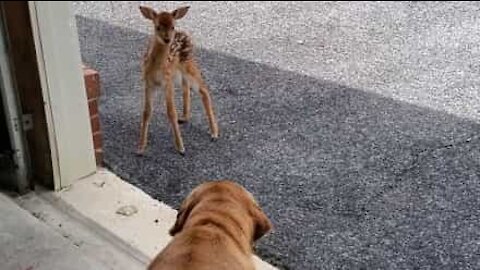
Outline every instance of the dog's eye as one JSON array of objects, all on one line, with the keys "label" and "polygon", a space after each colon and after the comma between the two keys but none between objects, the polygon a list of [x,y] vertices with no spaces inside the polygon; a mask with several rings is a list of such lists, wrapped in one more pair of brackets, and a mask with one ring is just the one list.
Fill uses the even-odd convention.
[{"label": "dog's eye", "polygon": [[161,31],[161,29],[158,25],[156,28],[157,31]]},{"label": "dog's eye", "polygon": [[171,28],[172,32],[174,29],[173,25]]}]

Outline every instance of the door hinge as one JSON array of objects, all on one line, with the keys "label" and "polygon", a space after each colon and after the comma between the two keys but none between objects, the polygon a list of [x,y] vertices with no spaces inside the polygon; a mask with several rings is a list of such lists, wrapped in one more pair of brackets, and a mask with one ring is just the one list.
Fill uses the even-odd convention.
[{"label": "door hinge", "polygon": [[23,114],[22,117],[22,121],[23,129],[24,131],[28,131],[32,129],[33,129],[33,119],[32,114]]}]

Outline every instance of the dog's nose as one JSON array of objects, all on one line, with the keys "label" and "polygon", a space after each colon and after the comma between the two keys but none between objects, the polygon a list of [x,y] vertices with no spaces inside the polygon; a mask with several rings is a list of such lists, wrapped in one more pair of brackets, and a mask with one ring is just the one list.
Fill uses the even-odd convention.
[{"label": "dog's nose", "polygon": [[166,38],[164,39],[165,43],[169,43],[170,42],[170,38]]}]

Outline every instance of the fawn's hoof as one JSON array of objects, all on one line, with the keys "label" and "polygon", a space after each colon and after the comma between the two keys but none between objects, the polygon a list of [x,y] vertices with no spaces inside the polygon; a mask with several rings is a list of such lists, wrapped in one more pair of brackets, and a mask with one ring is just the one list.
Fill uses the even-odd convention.
[{"label": "fawn's hoof", "polygon": [[211,141],[217,141],[219,137],[218,133],[214,134],[211,134]]},{"label": "fawn's hoof", "polygon": [[138,150],[137,148],[136,155],[139,156],[143,156],[145,151],[144,149],[140,148]]},{"label": "fawn's hoof", "polygon": [[178,119],[178,123],[181,124],[187,123],[188,122],[188,118],[184,117],[179,117]]},{"label": "fawn's hoof", "polygon": [[179,148],[177,148],[177,151],[180,155],[185,156],[185,148],[183,147]]}]

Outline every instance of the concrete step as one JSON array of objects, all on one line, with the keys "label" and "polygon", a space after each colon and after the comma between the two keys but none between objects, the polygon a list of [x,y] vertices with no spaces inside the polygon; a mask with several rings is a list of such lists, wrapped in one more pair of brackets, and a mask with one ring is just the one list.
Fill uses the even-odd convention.
[{"label": "concrete step", "polygon": [[118,238],[61,201],[51,196],[42,196],[42,192],[33,192],[27,195],[19,197],[11,197],[0,193],[0,260],[2,264],[2,269],[9,270],[26,269],[30,270],[47,269],[51,270],[64,269],[144,269],[148,261],[147,257]]}]

